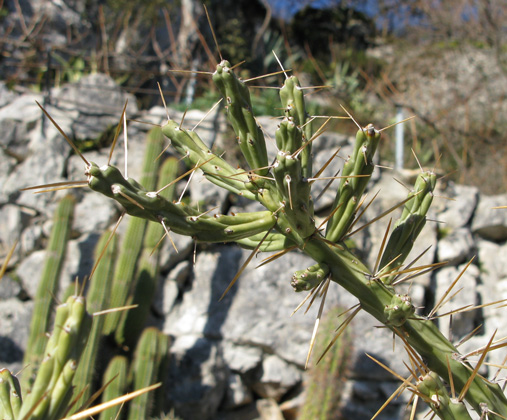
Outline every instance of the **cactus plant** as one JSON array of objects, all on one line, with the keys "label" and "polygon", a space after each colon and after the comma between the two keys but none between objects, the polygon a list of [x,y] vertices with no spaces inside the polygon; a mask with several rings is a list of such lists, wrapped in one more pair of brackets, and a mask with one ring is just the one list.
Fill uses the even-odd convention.
[{"label": "cactus plant", "polygon": [[73,392],[71,384],[77,367],[78,362],[86,343],[91,325],[91,316],[87,314],[85,298],[73,296],[57,307],[55,318],[55,327],[52,334],[47,343],[44,353],[44,358],[38,369],[37,376],[30,393],[23,403],[18,418],[57,420],[63,416],[68,408]]},{"label": "cactus plant", "polygon": [[54,306],[53,301],[58,289],[59,279],[60,273],[65,255],[65,250],[70,234],[75,199],[70,194],[61,200],[55,213],[54,219],[54,223],[47,246],[45,262],[41,274],[41,279],[36,292],[35,298],[34,313],[31,324],[29,337],[23,363],[28,366],[24,376],[24,386],[30,386],[34,378],[34,370],[44,357],[44,350],[48,340],[46,336],[50,323],[51,311]]},{"label": "cactus plant", "polygon": [[[103,384],[105,388],[103,395],[103,401],[108,401],[118,397],[126,392],[128,385],[128,359],[124,356],[115,356],[110,362],[103,376]],[[111,407],[101,412],[100,416],[100,420],[107,420],[117,417],[118,409],[117,407]]]},{"label": "cactus plant", "polygon": [[[117,244],[116,234],[106,231],[97,244],[96,255],[97,263],[92,272],[87,293],[89,303],[87,308],[85,297],[71,294],[84,289],[83,285],[73,284],[65,292],[66,302],[57,306],[51,337],[47,335],[54,296],[58,290],[60,271],[71,226],[75,198],[68,196],[62,199],[55,213],[54,223],[48,244],[47,255],[42,278],[37,292],[29,346],[25,354],[25,360],[30,362],[28,372],[25,376],[25,384],[20,385],[16,377],[6,369],[0,369],[0,418],[13,420],[26,419],[60,419],[72,411],[77,411],[87,402],[93,388],[101,342],[104,334],[104,316],[92,317],[87,311],[93,313],[109,308]],[[138,377],[151,366],[152,375],[146,378],[152,384],[161,374],[168,355],[168,338],[157,332],[156,337],[159,343],[153,350],[153,359],[147,359],[141,350],[136,353],[133,364]],[[119,396],[117,401],[128,400],[131,396],[144,394],[139,389],[128,396],[123,395],[129,385],[127,374],[129,361],[124,356],[117,356],[110,365],[109,372],[124,373],[106,389],[106,406],[110,406],[108,401]],[[162,136],[159,128],[149,132],[144,183],[154,186],[158,175],[158,165],[151,165],[162,149]],[[164,186],[173,179],[177,166],[176,159],[171,159],[164,166],[160,181]],[[152,251],[154,238],[163,234],[159,224],[149,227],[148,252]],[[153,329],[149,329],[142,349],[148,348],[150,344],[145,341],[153,337]],[[160,397],[160,390],[151,396],[152,405],[160,408],[160,402],[155,402],[156,396]],[[143,320],[131,342],[134,346],[144,324]],[[146,313],[150,306],[150,302],[142,302],[141,312]],[[133,288],[133,269],[125,286]],[[167,199],[172,196],[173,188],[167,188],[164,194]],[[104,416],[118,409],[113,406],[105,410]],[[156,281],[156,272],[151,269],[152,283]],[[8,261],[2,265],[0,276],[4,272]],[[140,229],[131,229],[137,233],[145,229],[143,225]],[[118,369],[118,363],[123,363],[124,369]],[[29,390],[23,397],[22,389]],[[135,220],[144,225],[147,221]],[[145,389],[151,390],[157,387],[150,386]],[[146,261],[145,268],[151,265]],[[141,382],[138,378],[134,385]]]},{"label": "cactus plant", "polygon": [[[117,247],[117,239],[116,235],[112,236],[110,231],[106,231],[99,240],[96,247],[95,258],[99,262],[96,267],[93,277],[89,280],[90,284],[87,292],[88,306],[88,311],[92,314],[109,308],[112,278],[114,270],[114,264]],[[96,366],[96,362],[99,355],[99,350],[103,334],[104,316],[94,316],[92,326],[87,345],[82,356],[82,363],[79,364],[73,383],[77,390],[82,393],[80,398],[76,404],[77,408],[81,407],[88,399],[92,392],[91,385],[97,373],[92,367]],[[104,255],[100,255],[104,249]]]},{"label": "cactus plant", "polygon": [[[127,301],[129,293],[135,286],[135,279],[134,277],[137,259],[141,251],[145,231],[147,224],[146,220],[136,218],[131,219],[124,240],[124,245],[121,250],[113,279],[111,307],[117,307],[124,306]],[[148,188],[153,189],[155,186],[156,179],[154,175],[157,173],[158,165],[157,156],[161,153],[163,146],[163,137],[159,128],[155,128],[147,135],[147,143],[141,181],[144,185],[148,185]],[[104,328],[104,333],[109,334],[115,331],[121,316],[121,312],[113,312],[107,316]],[[118,337],[121,344],[123,337]]]},{"label": "cactus plant", "polygon": [[352,354],[352,337],[348,330],[339,336],[331,349],[324,354],[327,345],[335,338],[336,317],[340,315],[341,308],[333,308],[322,321],[320,329],[321,333],[317,341],[314,355],[323,355],[319,361],[310,369],[305,390],[305,401],[300,411],[299,418],[304,419],[326,420],[339,419],[341,410],[341,400],[347,372]]},{"label": "cactus plant", "polygon": [[[129,304],[139,305],[134,309],[123,313],[119,324],[116,328],[115,337],[117,342],[122,345],[132,348],[137,341],[143,329],[147,319],[158,281],[158,261],[159,251],[156,249],[157,243],[164,234],[164,228],[161,224],[150,223],[147,228],[142,251],[139,260],[136,279],[136,284],[128,300]],[[157,189],[160,190],[176,178],[178,163],[176,158],[168,158],[162,166],[160,171]],[[174,184],[173,186],[164,189],[161,194],[165,199],[172,200],[174,193]]]},{"label": "cactus plant", "polygon": [[381,131],[370,124],[358,130],[353,154],[347,160],[325,232],[315,225],[311,192],[313,168],[310,148],[315,136],[310,123],[313,119],[306,114],[302,89],[295,75],[287,78],[279,93],[285,115],[275,134],[278,152],[272,164],[267,154],[263,134],[252,113],[248,87],[235,75],[231,65],[223,59],[213,74],[213,81],[226,100],[227,115],[249,168],[235,168],[210,150],[194,130],[186,130],[180,122],[169,120],[161,129],[177,151],[185,157],[190,166],[202,170],[209,181],[245,198],[259,202],[267,209],[259,212],[211,216],[181,202],[174,203],[129,179],[125,179],[115,166],[100,167],[93,163],[87,164],[86,172],[90,188],[119,202],[130,215],[165,224],[168,229],[204,242],[235,242],[254,251],[287,251],[297,248],[315,260],[316,266],[308,271],[310,282],[302,285],[301,276],[296,276],[295,287],[300,290],[315,287],[325,274],[359,299],[361,309],[369,313],[404,341],[410,350],[418,353],[429,371],[454,384],[475,411],[480,412],[484,404],[493,412],[507,417],[507,400],[499,386],[473,374],[470,365],[459,358],[459,352],[431,320],[417,314],[409,298],[397,293],[394,279],[401,274],[401,267],[425,221],[435,185],[435,173],[421,172],[383,253],[380,271],[372,270],[346,247],[345,240],[359,207],[360,200],[374,169],[373,157],[381,137]]},{"label": "cactus plant", "polygon": [[[134,389],[140,389],[148,386],[155,382],[166,372],[161,372],[161,366],[165,366],[164,361],[168,355],[169,343],[169,338],[157,329],[153,327],[144,330],[140,338],[136,349],[133,363],[131,367],[131,379]],[[160,412],[153,412],[157,409],[160,410],[160,404],[155,404],[154,399],[155,393],[147,393],[132,402],[129,408],[128,420],[135,420],[161,414]]]}]

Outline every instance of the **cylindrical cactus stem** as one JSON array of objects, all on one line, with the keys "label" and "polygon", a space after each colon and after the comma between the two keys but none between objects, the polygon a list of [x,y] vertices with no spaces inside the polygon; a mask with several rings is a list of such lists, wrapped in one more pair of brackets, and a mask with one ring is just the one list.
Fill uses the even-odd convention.
[{"label": "cylindrical cactus stem", "polygon": [[[396,223],[388,241],[381,259],[380,264],[381,270],[377,276],[385,283],[390,285],[396,274],[393,270],[402,265],[410,252],[417,237],[425,225],[427,213],[431,204],[436,181],[436,175],[430,172],[420,173],[415,182],[414,190],[410,192],[408,198],[410,199],[405,205],[401,217]],[[382,273],[393,273],[385,277]]]},{"label": "cylindrical cactus stem", "polygon": [[341,240],[348,230],[354,219],[358,204],[374,169],[373,157],[376,151],[381,135],[381,133],[370,124],[362,129],[358,130],[353,153],[346,162],[343,169],[342,176],[347,177],[342,179],[333,205],[333,210],[336,210],[328,222],[326,232],[326,239],[336,243]]},{"label": "cylindrical cactus stem", "polygon": [[223,159],[213,154],[194,131],[187,130],[180,126],[180,124],[174,121],[170,121],[162,127],[163,134],[172,141],[170,142],[180,154],[188,157],[191,163],[198,166],[204,173],[207,179],[219,186],[224,188],[236,194],[242,195],[250,199],[255,199],[255,195],[246,189],[244,184],[249,181],[247,173],[240,169],[236,169]]},{"label": "cylindrical cactus stem", "polygon": [[44,418],[46,420],[60,420],[67,412],[70,409],[69,404],[73,395],[73,391],[72,382],[78,365],[77,361],[73,359],[69,359],[65,364],[54,387],[49,406],[48,411]]},{"label": "cylindrical cactus stem", "polygon": [[[169,338],[155,328],[151,327],[144,330],[142,334],[135,352],[132,368],[132,375],[133,379],[132,384],[132,389],[140,389],[154,384],[159,381],[159,369],[162,362],[166,357],[169,345]],[[128,420],[146,419],[160,413],[153,413],[153,405],[154,393],[146,393],[134,399],[130,404]]]},{"label": "cylindrical cactus stem", "polygon": [[248,164],[252,170],[259,175],[266,175],[268,172],[268,159],[263,132],[256,122],[252,110],[252,106],[248,89],[244,83],[236,77],[228,61],[223,60],[217,67],[213,75],[213,81],[225,99],[228,118],[236,134],[240,148]]},{"label": "cylindrical cactus stem", "polygon": [[284,119],[280,124],[276,132],[276,139],[279,150],[275,161],[273,165],[273,170],[279,195],[280,195],[284,203],[283,213],[287,216],[287,220],[290,224],[292,229],[303,238],[307,238],[315,232],[315,227],[313,211],[313,204],[310,194],[311,185],[303,175],[301,160],[301,154],[295,152],[302,146],[302,136],[301,129],[296,125],[292,119]]},{"label": "cylindrical cactus stem", "polygon": [[[163,226],[159,223],[149,223],[147,229],[137,271],[137,283],[133,293],[129,298],[129,304],[138,304],[137,308],[131,310],[123,313],[115,333],[115,338],[118,344],[132,348],[136,343],[148,317],[152,301],[157,288],[159,267],[158,264],[159,250],[154,250],[158,242],[164,233]],[[175,179],[178,169],[178,160],[175,158],[168,158],[161,167],[157,188],[161,188],[168,184]],[[170,201],[173,199],[174,191],[174,185],[167,188],[161,192],[162,197]]]},{"label": "cylindrical cactus stem", "polygon": [[33,382],[35,371],[44,356],[44,351],[47,341],[46,333],[48,332],[54,297],[57,293],[60,273],[65,256],[65,251],[68,240],[70,236],[75,199],[70,195],[63,198],[60,202],[56,210],[54,217],[54,224],[50,236],[46,251],[46,255],[40,282],[38,286],[34,301],[34,306],[30,329],[30,333],[24,357],[23,364],[27,367],[23,377],[23,387],[28,389]]},{"label": "cylindrical cactus stem", "polygon": [[57,307],[53,333],[48,342],[45,351],[45,358],[40,366],[31,392],[25,400],[20,411],[19,417],[23,418],[30,413],[30,419],[37,420],[58,420],[66,409],[72,395],[72,388],[71,383],[80,357],[86,343],[91,326],[91,318],[86,312],[86,303],[84,297],[70,297],[65,303]]},{"label": "cylindrical cactus stem", "polygon": [[[95,259],[99,258],[104,250],[104,252],[101,259],[96,268],[93,276],[90,280],[89,288],[87,292],[88,312],[92,314],[108,308],[110,298],[115,259],[117,248],[117,236],[113,235],[106,249],[104,249],[111,236],[111,231],[106,231],[99,240],[95,248]],[[90,385],[93,381],[96,372],[94,368],[99,352],[100,343],[103,333],[103,328],[105,319],[104,315],[93,317],[93,321],[89,339],[74,377],[73,384],[78,393],[82,392],[80,399],[76,402],[75,407],[77,411],[88,399],[92,391]]]},{"label": "cylindrical cactus stem", "polygon": [[248,249],[253,249],[257,248],[261,240],[263,240],[258,250],[262,252],[272,252],[279,251],[293,247],[296,245],[291,239],[284,235],[276,232],[272,232],[267,235],[267,237],[265,233],[261,233],[247,237],[248,238],[239,239],[235,242],[242,247]]},{"label": "cylindrical cactus stem", "polygon": [[430,372],[420,378],[417,384],[417,390],[426,397],[425,400],[437,416],[444,420],[464,420],[471,419],[471,417],[463,402],[458,400],[457,398],[451,398],[448,393],[446,387],[436,372]]},{"label": "cylindrical cactus stem", "polygon": [[[127,296],[135,288],[135,280],[134,276],[136,264],[141,248],[146,226],[148,221],[138,218],[133,218],[129,222],[117,264],[113,281],[110,305],[112,308],[124,306],[127,300]],[[156,186],[156,177],[155,175],[158,171],[159,163],[156,159],[163,150],[163,135],[161,129],[157,127],[151,130],[147,136],[147,144],[145,152],[141,181],[142,186],[151,192]],[[108,314],[105,321],[104,330],[104,334],[110,334],[115,330],[121,316],[121,312],[113,312]],[[129,180],[133,188],[140,188],[130,180]]]},{"label": "cylindrical cactus stem", "polygon": [[[102,402],[110,401],[126,393],[128,386],[128,359],[124,356],[115,356],[108,365],[103,377],[102,385],[106,386],[102,395]],[[118,406],[114,406],[102,411],[99,417],[99,420],[106,420],[117,419],[118,413],[120,409]]]},{"label": "cylindrical cactus stem", "polygon": [[281,151],[278,152],[273,171],[275,176],[278,190],[283,199],[284,205],[283,212],[287,215],[287,219],[293,230],[297,232],[302,238],[306,238],[314,233],[316,229],[313,217],[313,205],[310,199],[310,185],[306,180],[302,178],[299,158],[294,158]]},{"label": "cylindrical cactus stem", "polygon": [[[353,338],[350,330],[346,330],[336,338],[336,318],[346,309],[338,306],[330,310],[323,318],[319,328],[319,332],[313,353],[315,362],[308,371],[308,376],[305,382],[305,400],[300,409],[299,419],[330,420],[342,418],[341,411],[344,402],[346,377],[350,369],[353,352]],[[334,341],[333,347],[327,348],[329,343]]]},{"label": "cylindrical cactus stem", "polygon": [[[443,335],[432,321],[416,315],[409,316],[399,328],[389,321],[386,309],[392,302],[394,294],[391,287],[386,286],[383,282],[373,280],[366,267],[353,255],[344,250],[340,250],[312,236],[306,243],[303,251],[318,262],[324,262],[329,266],[333,281],[338,283],[358,298],[362,308],[398,334],[402,334],[407,342],[422,358],[430,370],[435,372],[440,376],[448,380],[449,371],[448,362],[453,376],[453,380],[456,390],[460,392],[468,381],[473,369],[456,357],[459,353],[455,346]],[[477,375],[473,379],[464,397],[477,412],[481,412],[481,404],[486,404],[492,410],[503,416],[507,416],[507,400],[501,388],[496,384],[484,380]]]},{"label": "cylindrical cactus stem", "polygon": [[[312,177],[312,160],[311,151],[312,147],[311,143],[306,143],[311,139],[312,133],[311,123],[308,119],[305,104],[303,90],[300,85],[299,81],[296,76],[291,76],[286,78],[283,86],[280,90],[280,97],[286,116],[291,118],[294,123],[298,126],[302,133],[300,145],[294,144],[295,148],[289,152],[294,153],[305,143],[305,148],[301,150],[300,155],[302,170],[302,177],[307,178]],[[288,149],[277,147],[281,150],[288,151]]]},{"label": "cylindrical cactus stem", "polygon": [[[140,252],[146,225],[146,220],[136,218],[132,218],[129,222],[118,259],[113,279],[112,292],[110,302],[110,307],[113,308],[124,306],[128,295],[131,289],[134,276],[137,259]],[[118,312],[113,312],[105,316],[104,331],[105,335],[113,333],[119,321],[121,314]]]},{"label": "cylindrical cactus stem", "polygon": [[275,133],[275,138],[278,150],[283,152],[286,154],[295,154],[302,145],[302,140],[303,136],[301,130],[294,120],[293,118],[284,118],[281,122],[277,129]]},{"label": "cylindrical cactus stem", "polygon": [[19,414],[22,402],[22,398],[20,386],[18,379],[7,369],[2,368],[0,371],[0,418],[7,420],[16,420]]},{"label": "cylindrical cactus stem", "polygon": [[329,273],[329,267],[324,263],[318,263],[303,270],[296,271],[293,275],[291,285],[296,292],[307,291],[312,289],[322,282],[326,277]]},{"label": "cylindrical cactus stem", "polygon": [[[88,170],[91,188],[114,199],[124,206],[128,213],[143,219],[159,222],[163,221],[167,227],[176,233],[194,237],[197,241],[216,242],[229,242],[249,237],[261,232],[265,232],[274,226],[276,222],[276,217],[272,211],[265,211],[248,213],[245,218],[235,219],[223,219],[210,216],[182,203],[173,203],[165,199],[159,194],[147,192],[124,179],[115,167],[100,168],[92,164]],[[106,325],[106,331],[112,331],[107,326],[115,328],[111,321],[107,320]],[[132,265],[133,255],[128,255],[128,260],[124,263]],[[234,220],[246,220],[248,217],[249,221],[238,225]],[[221,222],[221,220],[230,221],[230,225]],[[119,263],[120,267],[125,267],[123,263]],[[136,238],[140,242],[141,238]]]}]

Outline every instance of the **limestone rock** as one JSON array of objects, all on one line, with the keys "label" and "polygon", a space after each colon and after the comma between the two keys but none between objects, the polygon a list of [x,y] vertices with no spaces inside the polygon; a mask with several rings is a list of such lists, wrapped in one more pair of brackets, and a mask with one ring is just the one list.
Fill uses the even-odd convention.
[{"label": "limestone rock", "polygon": [[292,388],[301,382],[302,376],[301,371],[293,365],[286,362],[275,355],[267,355],[262,362],[262,367],[259,378],[253,383],[252,388],[256,394],[264,398],[269,398],[278,401]]},{"label": "limestone rock", "polygon": [[[128,98],[127,115],[131,116],[137,112],[136,102],[134,96],[125,94],[110,76],[98,73],[83,76],[78,82],[66,85],[59,89],[55,89],[52,93],[52,103],[54,107],[67,112],[71,110],[78,113],[77,117],[72,118],[69,134],[78,139],[94,139],[110,127],[117,125],[126,101]],[[62,116],[58,124],[66,117]]]},{"label": "limestone rock", "polygon": [[227,410],[233,410],[245,405],[249,404],[253,401],[253,397],[252,393],[250,389],[243,381],[240,375],[231,373],[228,378],[226,394],[224,403],[222,405],[222,409]]},{"label": "limestone rock", "polygon": [[185,335],[175,339],[171,348],[171,355],[167,391],[167,396],[177,415],[185,419],[212,419],[224,397],[227,387],[227,370],[223,362],[219,345],[215,342],[198,335]]},{"label": "limestone rock", "polygon": [[435,199],[434,202],[437,213],[436,217],[440,222],[444,223],[444,227],[457,228],[463,227],[470,223],[472,217],[476,207],[479,197],[479,192],[477,187],[458,185],[451,183],[443,193],[449,200],[441,200]]},{"label": "limestone rock", "polygon": [[20,370],[22,366],[23,353],[27,343],[33,306],[32,302],[22,302],[15,298],[0,301],[0,366],[5,367],[15,372]]},{"label": "limestone rock", "polygon": [[483,238],[495,241],[503,241],[507,240],[507,209],[496,209],[493,207],[503,206],[507,206],[507,194],[495,196],[481,196],[472,223],[472,232],[479,235]]},{"label": "limestone rock", "polygon": [[[436,303],[446,293],[453,282],[461,275],[458,283],[452,289],[448,296],[456,295],[450,301],[441,307],[437,314],[441,315],[451,311],[469,306],[473,306],[478,304],[478,296],[476,287],[479,279],[479,269],[474,265],[470,265],[466,271],[460,275],[465,268],[465,264],[458,267],[445,267],[439,270],[436,274],[436,288],[435,293]],[[452,315],[452,325],[450,316],[444,317],[439,319],[439,327],[444,336],[451,337],[460,338],[472,331],[476,325],[477,311],[472,311],[468,312],[460,312]],[[461,289],[460,293],[455,293]]]},{"label": "limestone rock", "polygon": [[438,241],[437,254],[438,261],[442,262],[446,261],[451,265],[457,265],[472,257],[475,249],[474,241],[470,231],[466,228],[457,228]]}]

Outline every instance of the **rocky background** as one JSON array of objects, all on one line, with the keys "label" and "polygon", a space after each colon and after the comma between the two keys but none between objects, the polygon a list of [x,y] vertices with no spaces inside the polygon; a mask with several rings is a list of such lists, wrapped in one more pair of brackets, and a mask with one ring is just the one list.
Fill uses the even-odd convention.
[{"label": "rocky background", "polygon": [[[292,272],[313,264],[305,255],[291,253],[266,266],[255,268],[261,256],[256,257],[223,301],[217,301],[249,253],[233,245],[198,246],[194,264],[194,245],[190,239],[173,235],[180,253],[175,253],[168,240],[164,245],[158,297],[152,306],[151,322],[172,337],[171,360],[167,383],[167,409],[174,408],[182,419],[294,419],[303,400],[309,377],[304,365],[319,301],[305,314],[301,311],[290,315],[305,296],[293,292],[289,284]],[[33,302],[55,206],[63,192],[40,194],[19,191],[24,187],[57,181],[84,179],[82,163],[51,123],[44,118],[35,101],[44,102],[44,96],[34,93],[13,93],[0,84],[0,261],[15,241],[19,243],[0,286],[0,366],[19,372],[26,343]],[[448,183],[442,179],[430,218],[413,251],[414,257],[430,247],[417,264],[449,261],[445,267],[414,279],[406,287],[422,314],[428,313],[470,259],[475,258],[454,290],[462,289],[439,313],[507,298],[507,211],[492,207],[507,205],[507,195],[483,196],[475,188]],[[394,347],[392,336],[367,314],[359,313],[350,326],[352,354],[345,376],[337,379],[343,386],[340,404],[343,419],[369,419],[399,385],[392,376],[366,357],[367,352],[404,376],[403,351],[398,341]],[[166,111],[158,106],[143,112],[137,111],[135,98],[127,96],[107,75],[95,74],[51,91],[51,102],[44,105],[68,136],[80,142],[99,138],[116,124],[126,99],[128,118],[159,124],[166,119]],[[68,246],[61,291],[77,276],[82,278],[91,271],[93,248],[100,234],[117,221],[120,210],[112,201],[82,187],[73,192],[77,198],[72,238]],[[459,348],[464,353],[486,344],[495,329],[497,338],[507,336],[505,309],[487,308],[458,314],[438,320],[443,331],[457,342],[481,324],[479,333]],[[406,197],[407,191],[402,182],[409,186],[418,170],[400,173],[380,168],[368,194],[380,193],[359,224],[365,223]],[[374,266],[380,242],[389,221],[384,218],[353,237],[359,252]],[[324,133],[314,145],[316,169],[340,146],[340,157],[347,157],[352,139],[336,133]],[[129,125],[129,177],[137,177],[144,150],[145,133],[151,126],[132,121]],[[227,128],[222,111],[215,111],[196,129],[205,142],[227,148]],[[228,195],[195,175],[187,192],[193,200],[211,206],[222,205]],[[326,310],[347,309],[356,304],[356,299],[332,282],[326,301]],[[378,419],[401,419],[406,415],[405,406],[410,396],[406,393],[389,405]],[[324,217],[334,194],[331,187],[315,205],[319,216]],[[84,153],[88,159],[102,165],[107,162],[108,147]],[[205,114],[199,111],[188,111],[183,124],[192,128]],[[277,121],[269,116],[258,119],[267,132],[274,133]],[[113,164],[124,167],[124,155],[119,146],[113,157]],[[499,350],[490,357],[494,363],[502,364],[506,351]],[[244,210],[250,203],[234,202],[235,210]],[[337,158],[329,172],[335,172],[344,160]],[[180,119],[180,113],[169,108],[172,119]],[[316,184],[317,192],[325,186]]]}]

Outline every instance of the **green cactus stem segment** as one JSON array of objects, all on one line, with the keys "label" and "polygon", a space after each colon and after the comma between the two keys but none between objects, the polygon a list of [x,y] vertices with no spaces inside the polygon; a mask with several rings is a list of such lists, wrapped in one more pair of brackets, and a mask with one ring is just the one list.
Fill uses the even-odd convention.
[{"label": "green cactus stem segment", "polygon": [[279,150],[288,154],[292,154],[296,152],[301,147],[303,142],[302,140],[303,136],[301,131],[297,124],[295,123],[293,118],[284,118],[275,133],[275,138],[278,150]]},{"label": "green cactus stem segment", "polygon": [[[114,265],[117,252],[117,237],[115,234],[111,239],[109,244],[96,268],[94,275],[89,281],[89,287],[87,293],[88,309],[89,313],[95,313],[110,307],[110,300],[114,270]],[[78,392],[82,392],[81,396],[74,408],[78,409],[87,401],[91,394],[92,390],[89,385],[93,382],[96,371],[90,366],[95,366],[97,360],[100,356],[99,351],[105,320],[105,316],[94,316],[92,326],[86,347],[83,353],[74,378],[73,384]],[[97,244],[94,251],[95,261],[99,258],[110,237],[111,233],[109,230],[102,235]]]},{"label": "green cactus stem segment", "polygon": [[24,373],[22,382],[23,386],[29,388],[33,382],[36,367],[40,364],[44,356],[44,350],[48,341],[45,335],[49,329],[51,314],[53,306],[53,296],[57,295],[59,278],[65,255],[65,251],[68,240],[70,236],[75,200],[72,196],[66,196],[60,202],[56,210],[54,218],[54,223],[47,247],[45,261],[40,280],[35,297],[34,312],[31,323],[30,330],[30,334],[23,362],[27,367]]},{"label": "green cactus stem segment", "polygon": [[19,414],[19,418],[23,418],[31,412],[30,419],[37,420],[58,420],[66,408],[72,395],[71,383],[75,372],[77,364],[84,349],[91,327],[92,321],[91,316],[86,313],[86,303],[83,297],[70,296],[65,303],[56,308],[55,327],[45,349],[45,357],[40,366],[31,392],[25,400]]},{"label": "green cactus stem segment", "polygon": [[311,266],[303,270],[296,271],[293,275],[291,285],[296,292],[307,291],[312,289],[322,282],[329,273],[329,267],[323,263],[319,263]]},{"label": "green cactus stem segment", "polygon": [[338,243],[347,232],[354,219],[358,204],[371,177],[374,167],[373,158],[382,134],[370,124],[362,129],[358,130],[353,153],[348,159],[345,164],[342,173],[343,177],[341,181],[334,201],[333,208],[337,210],[328,222],[326,232],[326,238],[332,242]]},{"label": "green cactus stem segment", "polygon": [[259,175],[266,175],[268,172],[268,159],[265,140],[262,130],[258,125],[252,113],[252,105],[248,89],[244,82],[236,77],[228,61],[224,60],[216,66],[217,68],[213,75],[213,81],[226,101],[227,116],[237,136],[239,146],[248,164],[253,171]]},{"label": "green cactus stem segment", "polygon": [[[109,363],[104,374],[102,383],[104,387],[107,384],[102,395],[102,402],[110,401],[122,395],[127,391],[128,383],[128,359],[124,356],[115,356]],[[113,406],[101,412],[99,418],[101,420],[108,420],[117,418],[120,408],[117,406]]]},{"label": "green cactus stem segment", "polygon": [[18,417],[22,402],[21,391],[20,385],[18,379],[7,369],[0,369],[0,418],[7,420],[16,420]]},{"label": "green cactus stem segment", "polygon": [[253,235],[247,238],[240,239],[235,242],[244,248],[253,250],[258,246],[260,241],[264,239],[258,250],[258,251],[263,252],[271,252],[280,251],[289,248],[293,247],[295,243],[291,241],[288,237],[280,233],[272,232],[266,237],[264,233]]},{"label": "green cactus stem segment", "polygon": [[275,225],[277,218],[269,211],[247,213],[240,216],[223,216],[216,218],[199,212],[195,209],[182,203],[173,203],[154,193],[147,192],[141,187],[136,186],[124,179],[118,169],[112,166],[101,168],[92,163],[88,170],[89,184],[92,189],[102,193],[118,201],[126,210],[131,215],[158,222],[163,221],[167,227],[176,233],[192,236],[197,240],[209,242],[227,242],[245,238],[261,232],[265,232]]},{"label": "green cactus stem segment", "polygon": [[[122,347],[134,348],[135,344],[139,338],[148,318],[151,307],[151,303],[155,294],[158,283],[159,265],[159,249],[155,247],[164,233],[163,226],[159,223],[149,223],[146,232],[143,245],[137,266],[135,286],[131,291],[128,297],[126,304],[131,305],[138,305],[137,308],[123,312],[115,331],[115,340]],[[161,167],[157,186],[158,190],[168,184],[176,178],[178,167],[178,160],[172,157],[167,159]],[[171,200],[174,195],[174,184],[160,192],[165,199]]]},{"label": "green cactus stem segment", "polygon": [[390,304],[385,307],[385,314],[390,324],[396,327],[401,327],[406,321],[410,317],[415,313],[415,308],[411,301],[410,296],[406,295],[395,294],[392,299]]},{"label": "green cactus stem segment", "polygon": [[[177,121],[168,121],[168,123],[162,127],[162,131],[165,136],[170,139],[172,144],[181,155],[187,156],[190,161],[194,164],[199,164],[200,168],[204,173],[207,179],[216,184],[232,192],[253,200],[255,199],[255,195],[250,192],[244,185],[249,182],[248,174],[244,171],[236,169],[223,159],[212,154],[211,152],[195,132],[183,129]],[[256,172],[262,175],[268,172],[266,168],[262,173]]]},{"label": "green cactus stem segment", "polygon": [[[114,196],[120,198],[128,213],[135,215],[143,210],[146,206],[151,204],[153,200],[146,190],[153,190],[156,185],[156,176],[160,163],[156,158],[163,151],[164,137],[161,129],[157,127],[149,131],[146,137],[146,144],[141,175],[141,183],[136,182],[132,179],[126,179],[119,173],[115,173],[107,167],[100,174],[99,183],[106,184],[103,188],[109,188]],[[141,251],[143,241],[148,221],[140,218],[133,218],[129,220],[126,234],[118,258],[112,282],[110,304],[112,308],[120,307],[126,305],[128,296],[134,288],[137,280],[135,276],[136,263]],[[107,315],[103,329],[105,334],[111,334],[118,326],[122,313],[116,311]],[[88,171],[92,177],[96,167],[91,165]],[[107,185],[109,180],[107,177],[111,178],[112,185]],[[91,178],[89,181],[90,185],[95,180]]]},{"label": "green cactus stem segment", "polygon": [[438,375],[434,372],[430,372],[423,377],[422,376],[417,384],[417,390],[427,397],[427,401],[431,409],[443,420],[466,420],[471,418],[463,402],[459,401],[455,398],[450,397],[444,384]]},{"label": "green cactus stem segment", "polygon": [[[156,383],[159,379],[160,371],[160,367],[167,355],[169,347],[169,338],[154,327],[145,329],[140,338],[135,353],[132,368],[133,383],[132,384],[133,389],[141,389]],[[153,413],[154,406],[153,401],[156,393],[146,393],[133,400],[130,404],[128,420],[148,419],[154,415],[158,415],[161,413]]]},{"label": "green cactus stem segment", "polygon": [[306,110],[303,90],[300,85],[299,81],[296,76],[291,76],[285,79],[283,87],[280,90],[280,99],[285,112],[286,117],[292,121],[298,128],[301,133],[301,137],[296,139],[298,141],[291,146],[293,147],[288,149],[278,146],[279,149],[293,153],[305,143],[305,148],[300,152],[301,166],[301,173],[303,178],[310,178],[312,175],[312,158],[311,154],[312,146],[310,141],[312,134],[311,122],[308,121],[308,117]]},{"label": "green cactus stem segment", "polygon": [[295,158],[280,151],[277,155],[273,170],[278,190],[281,194],[284,202],[284,211],[291,226],[302,238],[306,238],[313,234],[316,228],[313,217],[313,204],[310,198],[310,185],[306,180],[302,178],[300,161],[298,157]]},{"label": "green cactus stem segment", "polygon": [[[339,250],[316,238],[312,237],[307,241],[303,251],[318,262],[324,262],[329,266],[332,279],[358,298],[362,308],[398,334],[402,334],[411,347],[420,354],[430,370],[435,372],[444,379],[448,380],[448,368],[446,360],[448,360],[457,392],[463,389],[469,378],[472,370],[468,364],[459,361],[459,352],[449,340],[445,338],[433,322],[422,317],[414,315],[407,319],[399,329],[390,323],[385,312],[385,307],[391,304],[394,294],[391,288],[379,281],[375,281],[364,265],[359,262],[354,255],[349,254],[347,250]],[[507,406],[505,397],[501,388],[496,384],[484,381],[476,375],[466,393],[465,398],[477,412],[480,412],[480,403],[486,403],[490,409],[502,415],[507,417]]]},{"label": "green cactus stem segment", "polygon": [[396,274],[385,276],[381,275],[384,273],[389,273],[401,266],[409,254],[416,239],[426,223],[426,216],[433,199],[433,194],[436,184],[436,175],[431,172],[426,172],[418,175],[415,183],[414,190],[409,193],[410,200],[405,204],[401,217],[396,223],[385,248],[380,264],[381,270],[378,275],[384,283],[391,284]]}]

